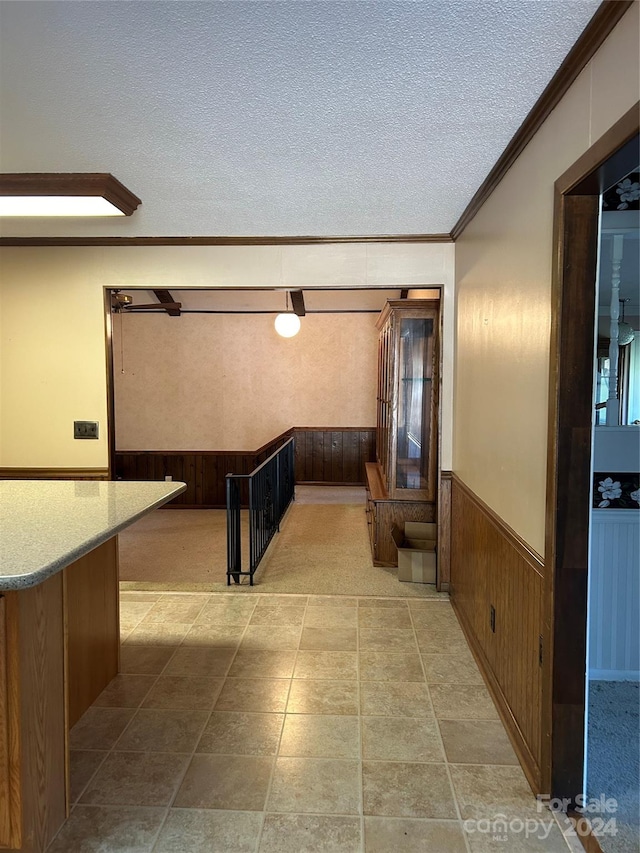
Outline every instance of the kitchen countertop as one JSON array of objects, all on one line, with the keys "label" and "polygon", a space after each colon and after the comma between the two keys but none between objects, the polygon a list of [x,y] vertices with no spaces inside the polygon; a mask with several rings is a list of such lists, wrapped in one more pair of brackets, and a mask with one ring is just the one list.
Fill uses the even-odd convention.
[{"label": "kitchen countertop", "polygon": [[186,489],[186,484],[173,481],[169,482],[22,480],[0,480],[0,591],[18,590],[34,586],[86,554],[152,510],[162,505]]}]

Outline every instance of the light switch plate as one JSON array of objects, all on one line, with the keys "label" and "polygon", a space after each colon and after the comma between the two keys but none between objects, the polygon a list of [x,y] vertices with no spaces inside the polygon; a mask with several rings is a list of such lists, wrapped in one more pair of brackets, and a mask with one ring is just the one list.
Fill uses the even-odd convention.
[{"label": "light switch plate", "polygon": [[74,439],[99,439],[99,422],[95,421],[74,421]]}]

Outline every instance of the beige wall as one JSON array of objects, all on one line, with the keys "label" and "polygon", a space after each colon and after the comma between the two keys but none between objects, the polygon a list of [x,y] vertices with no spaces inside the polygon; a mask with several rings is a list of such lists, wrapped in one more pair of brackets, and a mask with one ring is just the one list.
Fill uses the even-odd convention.
[{"label": "beige wall", "polygon": [[544,550],[544,531],[553,210],[553,182],[639,99],[638,38],[638,6],[636,2],[603,45],[456,243],[457,344],[454,401],[454,470],[462,480],[541,555]]},{"label": "beige wall", "polygon": [[275,333],[272,315],[183,315],[179,320],[161,315],[127,314],[114,317],[116,413],[116,445],[119,450],[255,450],[291,426],[374,426],[376,419],[377,332],[374,314],[306,315],[299,334],[288,340]]},{"label": "beige wall", "polygon": [[[437,284],[444,286],[444,367],[442,405],[442,467],[451,467],[452,354],[453,346],[453,244],[380,244],[326,244],[305,246],[189,247],[6,248],[0,249],[0,362],[2,373],[0,420],[0,466],[100,467],[107,465],[105,352],[103,328],[103,287],[313,287],[327,284],[406,287]],[[99,419],[102,433],[99,441],[73,441],[72,432],[73,419]]]}]

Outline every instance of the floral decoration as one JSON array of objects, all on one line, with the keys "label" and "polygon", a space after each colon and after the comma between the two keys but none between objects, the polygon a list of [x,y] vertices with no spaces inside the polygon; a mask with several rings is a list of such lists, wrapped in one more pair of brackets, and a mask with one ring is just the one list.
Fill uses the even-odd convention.
[{"label": "floral decoration", "polygon": [[603,210],[638,210],[640,203],[640,173],[636,171],[631,173],[624,178],[605,192],[603,198]]},{"label": "floral decoration", "polygon": [[640,509],[640,473],[595,473],[593,489],[593,507],[601,509],[611,508],[616,509]]}]

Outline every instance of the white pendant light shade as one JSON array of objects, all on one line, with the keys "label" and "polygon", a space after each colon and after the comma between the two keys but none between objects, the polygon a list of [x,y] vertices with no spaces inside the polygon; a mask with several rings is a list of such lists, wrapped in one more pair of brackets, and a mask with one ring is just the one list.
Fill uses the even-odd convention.
[{"label": "white pendant light shade", "polygon": [[281,313],[276,316],[275,323],[275,328],[278,334],[285,338],[289,338],[295,336],[299,332],[301,324],[298,316],[294,313]]}]

